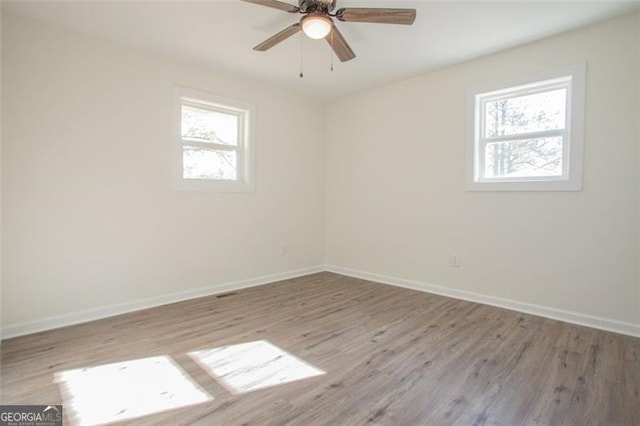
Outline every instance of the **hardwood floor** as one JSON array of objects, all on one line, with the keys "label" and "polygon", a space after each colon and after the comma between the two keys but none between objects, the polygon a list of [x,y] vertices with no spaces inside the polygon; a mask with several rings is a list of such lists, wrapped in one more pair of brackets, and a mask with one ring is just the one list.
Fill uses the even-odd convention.
[{"label": "hardwood floor", "polygon": [[[4,341],[2,345],[2,403],[7,404],[63,404],[67,424],[90,422],[84,395],[73,394],[83,387],[72,382],[78,375],[117,397],[142,381],[118,382],[118,376],[136,368],[132,363],[107,370],[91,367],[157,357],[153,369],[173,364],[185,373],[185,393],[202,397],[179,409],[177,390],[160,391],[158,397],[172,403],[152,409],[155,413],[123,421],[134,424],[260,424],[345,424],[516,425],[527,424],[558,425],[640,425],[640,339],[620,335],[487,306],[327,273],[321,273],[224,295],[208,297]],[[170,375],[154,369],[150,375],[161,382]],[[127,407],[112,415],[111,419],[128,419]],[[267,384],[290,379],[294,371],[299,380],[262,388]],[[108,404],[103,394],[93,407]],[[147,391],[155,382],[143,380]],[[74,375],[63,372],[80,369]]]}]

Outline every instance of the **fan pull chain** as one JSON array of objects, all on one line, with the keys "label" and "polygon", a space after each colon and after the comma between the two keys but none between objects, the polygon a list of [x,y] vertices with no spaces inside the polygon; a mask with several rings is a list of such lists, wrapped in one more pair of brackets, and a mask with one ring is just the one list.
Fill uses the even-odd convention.
[{"label": "fan pull chain", "polygon": [[330,71],[333,72],[334,68],[334,58],[333,45],[334,41],[333,36],[334,32],[335,31],[331,30],[330,35]]},{"label": "fan pull chain", "polygon": [[303,70],[304,61],[303,48],[304,37],[302,32],[300,32],[300,72],[299,77],[302,78],[304,77]]}]

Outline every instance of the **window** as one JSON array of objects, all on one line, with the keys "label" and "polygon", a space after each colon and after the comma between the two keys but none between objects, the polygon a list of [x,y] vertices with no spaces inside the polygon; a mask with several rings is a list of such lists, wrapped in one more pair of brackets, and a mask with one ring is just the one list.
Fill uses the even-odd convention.
[{"label": "window", "polygon": [[175,116],[176,125],[174,151],[174,176],[175,188],[181,190],[246,192],[253,191],[253,165],[252,134],[255,109],[252,105],[243,102],[218,97],[186,89],[176,89],[175,94],[176,111]]},{"label": "window", "polygon": [[474,91],[469,95],[469,104],[472,109],[472,134],[470,138],[467,172],[467,190],[505,190],[509,191],[532,190],[582,190],[582,161],[585,64],[580,64],[529,78]]}]

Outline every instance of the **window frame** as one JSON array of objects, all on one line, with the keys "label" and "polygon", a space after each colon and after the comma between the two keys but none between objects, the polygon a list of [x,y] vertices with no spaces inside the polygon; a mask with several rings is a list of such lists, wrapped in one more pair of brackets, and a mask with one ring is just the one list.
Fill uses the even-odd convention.
[{"label": "window frame", "polygon": [[[254,174],[254,145],[253,138],[255,126],[255,105],[242,101],[210,94],[205,92],[179,87],[175,87],[173,99],[174,107],[174,134],[172,139],[173,175],[173,186],[175,190],[185,191],[238,192],[251,192],[255,191]],[[193,139],[182,137],[182,105],[189,107],[211,111],[236,116],[238,120],[238,132],[237,145],[228,145],[211,142],[204,142]],[[190,146],[237,152],[236,180],[192,179],[184,177],[183,150],[184,146]]]},{"label": "window frame", "polygon": [[[472,191],[582,191],[582,178],[584,131],[585,87],[586,64],[582,63],[553,70],[540,72],[523,77],[484,86],[469,91],[467,100],[468,116],[467,156],[465,190]],[[545,92],[566,87],[567,93],[566,112],[566,124],[565,129],[536,131],[489,138],[485,136],[485,107],[488,102]],[[562,176],[513,177],[502,177],[488,178],[484,176],[485,149],[489,143],[518,141],[547,136],[562,136],[563,145],[562,154]]]}]

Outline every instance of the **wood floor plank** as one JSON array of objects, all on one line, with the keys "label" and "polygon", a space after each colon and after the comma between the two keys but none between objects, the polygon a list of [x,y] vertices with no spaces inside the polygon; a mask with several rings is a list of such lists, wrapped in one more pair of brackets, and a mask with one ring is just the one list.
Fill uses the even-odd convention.
[{"label": "wood floor plank", "polygon": [[[222,295],[210,296],[87,323],[3,341],[0,368],[2,404],[64,404],[67,424],[81,424],[81,413],[73,414],[74,401],[54,379],[62,372],[155,357],[166,357],[176,364],[190,383],[210,397],[209,401],[123,420],[122,424],[318,425],[359,424],[411,425],[422,424],[449,425],[640,425],[640,339],[578,326],[488,306],[390,286],[329,273],[320,273]],[[252,342],[284,352],[264,364],[268,367],[292,359],[321,374],[240,394],[227,381],[263,368],[260,364],[218,376],[194,358],[197,351],[223,350]],[[279,370],[260,377],[265,380],[284,374]],[[226,362],[236,362],[242,355],[232,355]]]}]

